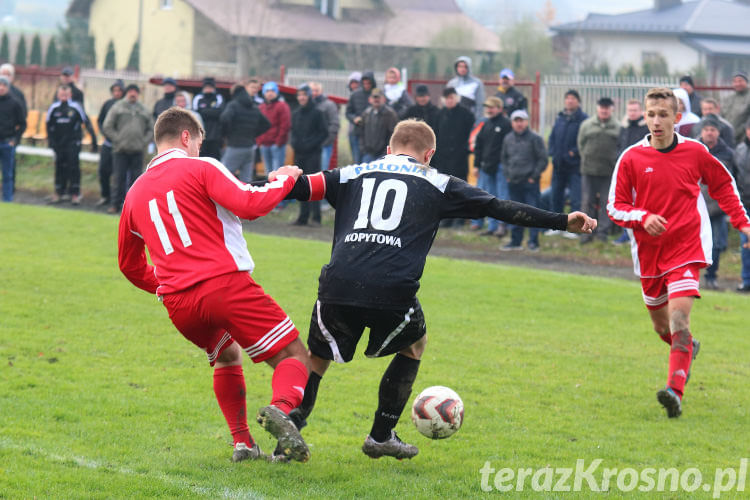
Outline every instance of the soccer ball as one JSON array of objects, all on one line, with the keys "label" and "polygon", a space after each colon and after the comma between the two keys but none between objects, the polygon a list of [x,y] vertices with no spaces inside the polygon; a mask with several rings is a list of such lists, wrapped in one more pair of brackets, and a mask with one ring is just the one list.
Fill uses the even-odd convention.
[{"label": "soccer ball", "polygon": [[433,386],[425,389],[415,399],[412,406],[411,418],[420,433],[432,439],[443,439],[451,436],[461,427],[464,416],[464,407],[461,399],[455,391],[443,386]]}]

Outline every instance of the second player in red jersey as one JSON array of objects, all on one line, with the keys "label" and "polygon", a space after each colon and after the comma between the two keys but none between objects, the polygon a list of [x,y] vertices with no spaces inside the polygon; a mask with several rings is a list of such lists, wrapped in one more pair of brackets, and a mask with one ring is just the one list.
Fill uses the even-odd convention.
[{"label": "second player in red jersey", "polygon": [[682,411],[682,398],[692,362],[700,346],[689,331],[689,316],[694,298],[699,296],[699,270],[711,264],[712,242],[710,222],[705,202],[701,194],[700,183],[707,184],[710,194],[730,217],[733,225],[745,234],[750,234],[750,222],[742,204],[733,178],[724,166],[710,154],[704,145],[676,134],[674,127],[680,117],[676,98],[670,89],[656,88],[649,91],[645,99],[645,119],[650,132],[644,139],[624,151],[616,165],[608,198],[608,212],[612,221],[630,230],[635,273],[641,277],[643,297],[655,329],[662,339],[671,346],[667,387],[657,392],[657,399],[665,408],[669,417],[678,417]]}]

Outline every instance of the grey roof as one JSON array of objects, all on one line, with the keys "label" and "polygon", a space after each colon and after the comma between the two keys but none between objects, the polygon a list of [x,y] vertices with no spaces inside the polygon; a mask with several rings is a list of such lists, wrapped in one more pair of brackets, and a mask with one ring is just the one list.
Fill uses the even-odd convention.
[{"label": "grey roof", "polygon": [[719,39],[700,37],[692,37],[684,40],[688,45],[693,46],[701,51],[712,55],[737,56],[743,56],[750,55],[750,38],[744,40],[732,39]]},{"label": "grey roof", "polygon": [[286,4],[267,0],[184,0],[231,35],[277,39],[289,39],[322,42],[421,48],[429,48],[442,42],[447,47],[451,41],[442,41],[439,36],[442,29],[458,27],[472,33],[472,49],[479,51],[496,52],[501,49],[498,35],[476,22],[460,11],[454,0],[380,0],[387,8],[379,9],[346,9],[343,20],[335,20],[324,15],[312,6]]},{"label": "grey roof", "polygon": [[750,38],[750,5],[730,0],[699,0],[683,3],[660,10],[653,8],[617,15],[589,14],[584,21],[566,23],[550,28],[555,31],[561,33],[596,31],[662,34],[703,35]]}]

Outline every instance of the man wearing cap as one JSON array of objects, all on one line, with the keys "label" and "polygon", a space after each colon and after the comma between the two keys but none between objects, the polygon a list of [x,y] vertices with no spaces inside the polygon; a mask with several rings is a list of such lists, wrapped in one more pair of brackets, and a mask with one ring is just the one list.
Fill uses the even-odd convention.
[{"label": "man wearing cap", "polygon": [[483,119],[483,111],[482,104],[485,99],[484,85],[482,81],[471,74],[471,59],[467,56],[459,56],[454,63],[455,76],[447,82],[446,87],[454,88],[460,99],[459,104],[472,112],[475,117],[475,123]]},{"label": "man wearing cap", "polygon": [[174,105],[175,95],[177,88],[176,82],[171,76],[163,79],[162,85],[164,93],[163,97],[155,103],[153,111],[153,117],[155,121],[160,114],[170,107]]},{"label": "man wearing cap", "polygon": [[528,109],[528,105],[526,97],[514,87],[514,72],[509,68],[505,68],[499,73],[500,83],[496,96],[503,101],[504,114],[509,117],[516,109]]},{"label": "man wearing cap", "polygon": [[[84,107],[84,94],[75,84],[74,72],[73,68],[69,66],[65,66],[61,71],[60,78],[60,84],[69,86],[71,90],[71,100],[80,104],[83,109]],[[53,97],[52,102],[57,100],[58,95],[57,90]]]},{"label": "man wearing cap", "polygon": [[13,201],[14,181],[15,148],[18,143],[18,139],[26,129],[26,114],[20,102],[10,94],[11,82],[6,76],[0,76],[0,161],[2,168],[2,201],[7,202]]},{"label": "man wearing cap", "polygon": [[437,116],[439,109],[432,103],[428,87],[424,83],[416,86],[415,95],[415,99],[416,103],[408,108],[403,119],[413,118],[424,121],[426,123],[434,130],[437,123]]},{"label": "man wearing cap", "polygon": [[[328,137],[328,130],[325,115],[314,105],[312,97],[312,90],[308,84],[304,84],[297,88],[297,99],[299,106],[292,114],[291,137],[291,145],[294,151],[294,162],[306,174],[313,174],[321,171],[321,149]],[[308,219],[312,208],[312,223],[319,226],[321,221],[320,206],[320,200],[311,202],[300,202],[300,209],[298,218],[291,224],[301,226],[308,225]]]},{"label": "man wearing cap", "polygon": [[561,211],[565,203],[565,192],[567,187],[569,191],[571,210],[576,211],[580,209],[581,197],[581,189],[580,156],[577,143],[577,137],[581,123],[589,116],[580,109],[580,96],[576,90],[570,88],[565,94],[563,111],[559,112],[548,140],[548,152],[553,161],[552,192],[552,209]]},{"label": "man wearing cap", "polygon": [[153,120],[152,115],[139,100],[140,88],[134,84],[129,84],[125,90],[125,97],[114,104],[108,113],[103,125],[103,133],[111,139],[113,152],[114,188],[108,213],[120,213],[127,192],[138,177],[142,172],[144,161],[144,151],[153,137]]},{"label": "man wearing cap", "polygon": [[[745,210],[750,214],[750,119],[744,126],[745,135],[743,139],[737,146],[734,157],[734,162],[737,169],[737,183]],[[748,236],[740,232],[741,242],[741,264],[742,262],[741,276],[742,282],[736,287],[738,292],[746,293],[750,292],[750,248],[743,247],[748,243]]]},{"label": "man wearing cap", "polygon": [[598,226],[594,233],[583,235],[580,239],[581,245],[591,242],[595,236],[602,241],[606,241],[608,232],[612,225],[606,210],[607,199],[612,175],[617,159],[617,143],[621,127],[613,117],[614,102],[608,97],[601,97],[597,103],[597,114],[584,120],[580,127],[577,139],[577,144],[581,159],[580,169],[582,176],[582,209],[589,216],[598,220]]},{"label": "man wearing cap", "polygon": [[[511,130],[511,122],[503,115],[503,101],[497,97],[488,97],[483,105],[486,118],[482,121],[482,127],[476,136],[474,151],[474,168],[478,175],[477,187],[501,199],[508,199],[507,183],[503,174],[501,160],[503,140]],[[489,218],[487,230],[480,235],[491,235],[495,234],[499,237],[505,236],[506,231],[505,224],[495,219]],[[484,218],[472,220],[471,229],[480,230],[483,226]]]},{"label": "man wearing cap", "polygon": [[[728,218],[719,206],[718,202],[709,195],[708,186],[701,182],[701,191],[707,207],[712,233],[712,264],[706,268],[704,277],[706,289],[718,289],[717,278],[720,256],[726,249],[728,244]],[[700,140],[708,149],[709,153],[721,162],[735,179],[737,175],[737,169],[734,162],[734,152],[720,137],[720,123],[716,115],[710,114],[705,116],[701,123],[701,133]]]},{"label": "man wearing cap", "polygon": [[679,82],[679,86],[687,92],[689,99],[692,112],[696,114],[700,117],[702,116],[701,111],[701,104],[702,98],[695,90],[694,85],[694,81],[690,75],[685,75],[680,78]]},{"label": "man wearing cap", "polygon": [[370,106],[366,109],[362,115],[362,132],[360,145],[362,154],[361,162],[365,163],[370,162],[386,154],[388,143],[395,127],[399,120],[395,111],[385,103],[385,98],[383,93],[378,87],[371,91],[369,98]]},{"label": "man wearing cap", "polygon": [[[713,115],[718,119],[720,126],[720,137],[730,148],[734,149],[736,144],[734,128],[730,122],[721,116],[721,108],[717,100],[709,97],[701,100],[701,116],[705,118],[709,114]],[[691,133],[693,138],[700,138],[702,125],[702,121],[692,128]]]},{"label": "man wearing cap", "polygon": [[[100,182],[101,196],[100,200],[97,202],[97,206],[111,205],[111,179],[113,168],[113,160],[112,143],[111,139],[104,133],[104,141],[101,147],[98,173]],[[117,79],[110,87],[111,98],[106,101],[101,108],[97,119],[100,130],[103,130],[103,126],[107,116],[113,105],[122,99],[125,87],[124,83],[121,79]]]},{"label": "man wearing cap", "polygon": [[262,88],[264,102],[260,104],[259,109],[269,121],[270,127],[267,131],[258,137],[256,142],[259,145],[265,168],[266,175],[284,165],[286,156],[286,145],[288,141],[291,124],[291,112],[288,104],[280,97],[278,85],[273,80],[264,84]]},{"label": "man wearing cap", "polygon": [[231,99],[220,115],[220,121],[222,132],[222,136],[226,138],[227,145],[224,151],[221,161],[229,171],[235,174],[241,182],[248,183],[254,180],[255,168],[256,138],[270,128],[271,124],[260,111],[244,85],[238,84],[231,89]]},{"label": "man wearing cap", "polygon": [[735,92],[726,98],[722,104],[723,116],[731,123],[735,130],[735,143],[742,142],[744,135],[744,126],[750,117],[750,91],[748,88],[748,77],[747,73],[740,71],[735,74],[732,81],[732,86]]},{"label": "man wearing cap", "polygon": [[334,143],[337,139],[340,126],[339,111],[339,107],[323,93],[322,84],[319,82],[310,82],[309,85],[311,89],[313,102],[318,109],[323,113],[326,119],[328,130],[328,136],[322,147],[321,158],[321,170],[327,170],[330,166],[330,162],[333,152],[333,147]]},{"label": "man wearing cap", "polygon": [[192,109],[199,113],[203,119],[205,136],[201,147],[200,156],[207,156],[218,160],[221,158],[222,134],[220,119],[221,114],[224,108],[224,100],[222,96],[216,92],[216,83],[214,78],[210,77],[206,77],[203,81],[202,92],[196,95],[193,100]]},{"label": "man wearing cap", "polygon": [[[536,207],[540,207],[540,189],[539,182],[542,172],[546,169],[548,160],[546,149],[542,137],[531,131],[528,125],[528,115],[526,110],[516,110],[511,115],[512,133],[507,134],[503,140],[501,160],[503,174],[507,182],[509,200],[520,202]],[[501,247],[502,251],[521,250],[524,230],[524,226],[514,225],[511,230],[511,242]],[[539,229],[530,227],[527,248],[531,251],[537,251],[539,247],[538,237]]]}]

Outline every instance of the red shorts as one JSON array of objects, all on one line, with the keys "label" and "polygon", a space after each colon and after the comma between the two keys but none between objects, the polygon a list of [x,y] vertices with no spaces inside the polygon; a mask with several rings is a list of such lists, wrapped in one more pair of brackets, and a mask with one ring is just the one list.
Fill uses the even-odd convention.
[{"label": "red shorts", "polygon": [[300,335],[291,320],[280,307],[251,277],[248,272],[234,272],[202,281],[183,291],[163,295],[162,299],[173,323],[183,336],[205,351],[212,366],[221,353],[235,341],[244,349],[254,362],[258,363],[271,358]]},{"label": "red shorts", "polygon": [[656,310],[665,306],[669,299],[681,297],[695,297],[700,298],[699,287],[699,274],[700,270],[703,266],[698,263],[691,263],[677,268],[657,278],[641,278],[643,298],[647,308],[650,310]]}]

